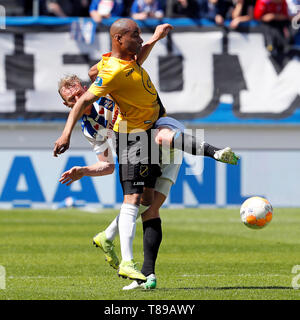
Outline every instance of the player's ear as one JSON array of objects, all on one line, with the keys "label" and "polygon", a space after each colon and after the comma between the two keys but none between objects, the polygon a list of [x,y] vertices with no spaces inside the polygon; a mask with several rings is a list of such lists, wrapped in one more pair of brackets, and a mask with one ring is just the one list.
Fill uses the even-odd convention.
[{"label": "player's ear", "polygon": [[120,43],[121,41],[122,36],[119,34],[115,34],[114,37],[115,40]]}]

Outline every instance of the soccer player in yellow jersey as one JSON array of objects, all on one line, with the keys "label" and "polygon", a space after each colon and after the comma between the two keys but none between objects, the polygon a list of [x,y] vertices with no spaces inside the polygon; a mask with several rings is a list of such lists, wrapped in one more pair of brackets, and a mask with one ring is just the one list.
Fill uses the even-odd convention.
[{"label": "soccer player in yellow jersey", "polygon": [[[151,171],[147,164],[141,168],[141,163],[126,162],[129,153],[127,149],[136,143],[119,143],[119,132],[126,135],[133,131],[143,132],[150,129],[158,118],[165,113],[159,99],[155,88],[145,70],[136,63],[136,57],[142,48],[143,41],[140,36],[140,29],[134,21],[129,19],[119,19],[111,25],[110,33],[112,41],[112,52],[103,56],[98,77],[88,91],[80,97],[70,112],[63,134],[56,142],[54,150],[54,157],[68,149],[72,130],[85,109],[102,96],[108,94],[119,104],[120,115],[113,129],[118,132],[117,137],[120,178],[124,193],[124,201],[120,211],[119,222],[119,232],[122,260],[117,273],[121,276],[140,281],[146,281],[146,277],[137,269],[133,260],[132,244],[135,233],[136,220],[141,196],[144,187],[154,187],[156,177],[161,173],[158,164],[151,166]],[[172,28],[168,23],[157,27],[150,43],[146,43],[143,47],[146,51],[152,48],[157,41],[165,37]],[[123,164],[123,156],[125,159]]]},{"label": "soccer player in yellow jersey", "polygon": [[[159,144],[168,144],[177,149],[185,151],[184,144],[188,146],[192,154],[200,154],[210,156],[217,160],[233,164],[237,164],[237,158],[230,148],[217,149],[203,142],[199,144],[193,136],[184,135],[183,130],[172,130],[174,119],[163,117],[165,111],[160,101],[156,90],[145,70],[136,61],[136,57],[142,48],[142,40],[140,36],[140,29],[132,19],[118,19],[111,27],[110,32],[112,43],[112,49],[111,53],[104,55],[102,61],[98,64],[99,72],[95,81],[88,91],[80,97],[70,112],[66,125],[61,137],[55,142],[54,157],[68,149],[72,130],[85,108],[103,96],[109,94],[119,106],[120,112],[113,130],[116,132],[117,152],[119,163],[120,180],[123,188],[124,198],[119,217],[119,230],[122,260],[118,272],[119,276],[127,277],[141,282],[146,281],[146,277],[137,269],[133,260],[132,243],[135,234],[136,218],[144,187],[154,188],[156,179],[160,174],[159,165],[150,163],[149,159],[151,152],[145,160],[141,149],[146,145],[151,146],[152,137],[150,131],[155,123],[164,128],[156,134],[155,141]],[[143,46],[144,51],[150,48],[159,40],[165,37],[173,27],[166,24],[160,26],[159,32],[155,32],[150,42]],[[147,140],[143,140],[145,131]]]}]

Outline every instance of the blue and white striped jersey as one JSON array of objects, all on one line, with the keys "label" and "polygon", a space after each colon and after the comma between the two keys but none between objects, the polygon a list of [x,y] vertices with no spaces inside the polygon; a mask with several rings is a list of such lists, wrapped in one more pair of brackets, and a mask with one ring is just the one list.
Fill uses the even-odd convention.
[{"label": "blue and white striped jersey", "polygon": [[84,135],[93,147],[93,150],[98,154],[104,152],[107,148],[107,141],[109,129],[112,130],[118,114],[119,113],[118,106],[116,106],[114,101],[106,97],[102,97],[95,102],[94,102],[89,115],[83,115],[81,120],[81,125],[82,131]]}]

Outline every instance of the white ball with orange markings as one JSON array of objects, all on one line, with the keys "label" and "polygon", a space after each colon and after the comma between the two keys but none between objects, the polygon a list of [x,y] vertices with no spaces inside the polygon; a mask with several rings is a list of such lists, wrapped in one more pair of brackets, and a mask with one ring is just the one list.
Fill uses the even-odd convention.
[{"label": "white ball with orange markings", "polygon": [[273,210],[272,206],[268,200],[262,197],[255,196],[257,197],[252,197],[247,199],[242,205],[240,209],[240,214],[242,222],[248,227],[254,229],[261,229],[270,223],[272,219],[273,215]]}]

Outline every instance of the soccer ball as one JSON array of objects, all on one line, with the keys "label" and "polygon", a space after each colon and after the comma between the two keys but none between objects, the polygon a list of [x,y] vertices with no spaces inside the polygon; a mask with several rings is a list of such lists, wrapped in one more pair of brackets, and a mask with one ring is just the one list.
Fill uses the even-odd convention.
[{"label": "soccer ball", "polygon": [[240,214],[242,222],[248,227],[254,229],[260,229],[264,227],[269,224],[272,219],[273,214],[273,210],[272,206],[268,200],[264,198],[256,196],[257,197],[252,197],[247,199],[242,205],[240,209]]}]

